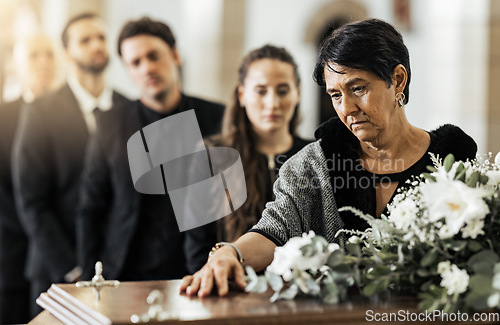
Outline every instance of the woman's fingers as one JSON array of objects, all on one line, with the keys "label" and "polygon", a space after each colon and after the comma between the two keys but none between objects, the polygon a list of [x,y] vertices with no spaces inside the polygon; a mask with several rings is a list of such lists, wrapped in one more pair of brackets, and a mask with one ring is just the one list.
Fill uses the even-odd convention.
[{"label": "woman's fingers", "polygon": [[194,276],[190,275],[186,275],[188,276],[184,276],[181,283],[180,288],[179,287],[180,292],[184,292],[190,285],[193,280]]},{"label": "woman's fingers", "polygon": [[211,268],[207,267],[201,273],[201,283],[198,292],[198,296],[201,297],[207,296],[211,293],[213,286],[213,273]]},{"label": "woman's fingers", "polygon": [[190,285],[186,288],[186,293],[189,295],[193,295],[197,294],[200,288],[201,278],[196,276],[195,276],[192,281]]},{"label": "woman's fingers", "polygon": [[228,280],[230,267],[227,264],[222,266],[220,262],[218,266],[217,264],[214,271],[214,275],[216,286],[217,284],[218,292],[219,296],[223,296],[227,294],[229,290],[228,287]]}]

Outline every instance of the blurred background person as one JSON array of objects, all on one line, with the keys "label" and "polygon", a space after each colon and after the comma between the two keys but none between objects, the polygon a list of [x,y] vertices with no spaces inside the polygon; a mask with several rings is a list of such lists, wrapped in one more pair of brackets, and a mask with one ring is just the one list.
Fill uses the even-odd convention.
[{"label": "blurred background person", "polygon": [[95,129],[95,108],[99,111],[110,109],[114,103],[126,101],[123,96],[113,91],[104,78],[104,73],[109,61],[104,24],[101,18],[92,13],[83,13],[69,20],[62,33],[62,42],[68,67],[67,82],[61,89],[30,104],[23,111],[14,141],[12,171],[15,197],[20,219],[29,238],[29,249],[26,270],[27,275],[31,281],[32,317],[42,310],[34,303],[40,293],[46,291],[52,283],[72,282],[78,279],[81,273],[77,266],[75,252],[75,218],[79,184],[84,158],[85,150],[89,136]]},{"label": "blurred background person", "polygon": [[238,150],[240,154],[244,170],[247,189],[247,199],[243,206],[218,222],[219,239],[225,241],[234,241],[257,223],[264,209],[265,203],[273,200],[272,186],[277,176],[279,169],[286,160],[310,142],[297,136],[296,131],[299,120],[300,84],[300,78],[297,65],[291,55],[286,49],[270,45],[266,45],[250,52],[245,56],[238,70],[238,83],[234,90],[232,101],[226,109],[223,121],[222,133],[212,138],[214,145],[232,147]]},{"label": "blurred background person", "polygon": [[14,46],[13,57],[17,73],[22,83],[22,96],[14,101],[0,106],[0,320],[0,324],[15,323],[27,323],[29,319],[29,283],[24,274],[27,254],[28,240],[16,213],[11,174],[11,150],[20,111],[25,104],[53,90],[57,69],[54,46],[53,42],[46,34],[36,33],[19,39]]},{"label": "blurred background person", "polygon": [[[144,18],[126,22],[121,31],[118,40],[118,52],[130,77],[140,92],[140,99],[134,102],[115,107],[101,116],[96,134],[90,141],[84,173],[77,222],[78,254],[79,264],[83,270],[83,279],[90,279],[94,272],[94,265],[99,259],[104,265],[104,277],[127,281],[176,279],[201,267],[205,262],[211,247],[216,241],[216,227],[213,223],[180,233],[169,196],[143,194],[136,191],[132,181],[127,153],[127,142],[132,135],[146,126],[169,116],[192,109],[196,116],[202,136],[206,137],[219,132],[224,109],[222,105],[186,95],[182,90],[180,71],[181,58],[178,52],[175,38],[170,28],[162,22]],[[164,141],[181,143],[181,139],[165,138]]]}]

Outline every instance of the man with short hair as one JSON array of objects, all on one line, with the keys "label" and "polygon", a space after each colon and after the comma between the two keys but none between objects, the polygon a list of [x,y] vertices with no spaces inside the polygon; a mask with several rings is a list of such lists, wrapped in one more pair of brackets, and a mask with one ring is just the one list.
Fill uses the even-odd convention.
[{"label": "man with short hair", "polygon": [[14,101],[0,105],[0,324],[27,323],[29,319],[29,283],[24,274],[28,245],[28,240],[19,220],[16,212],[11,173],[11,150],[20,112],[23,106],[37,98],[44,95],[53,89],[57,68],[54,47],[52,41],[45,33],[34,33],[23,37],[15,42],[13,49],[13,59],[16,69],[16,73],[21,81],[22,96]]},{"label": "man with short hair", "polygon": [[73,18],[68,22],[61,36],[68,65],[67,84],[57,91],[32,103],[23,111],[14,143],[12,173],[16,200],[20,219],[27,232],[29,240],[29,249],[26,272],[31,281],[32,317],[41,310],[35,303],[36,298],[53,283],[72,282],[79,278],[81,271],[77,266],[75,252],[75,220],[78,191],[87,141],[91,133],[95,132],[96,120],[94,110],[109,110],[112,105],[128,101],[125,97],[113,91],[104,81],[104,72],[109,60],[106,42],[104,24],[100,17],[91,13],[84,13]]},{"label": "man with short hair", "polygon": [[[169,195],[150,195],[138,193],[134,188],[127,156],[127,141],[135,133],[150,124],[178,113],[193,109],[199,124],[202,136],[208,136],[219,132],[224,106],[182,94],[179,70],[181,59],[175,44],[175,39],[169,27],[163,23],[144,18],[126,23],[119,36],[118,51],[132,80],[140,90],[140,100],[132,104],[117,107],[101,115],[97,132],[90,142],[80,200],[81,206],[78,216],[78,252],[79,262],[84,271],[83,278],[91,279],[94,264],[98,259],[104,263],[104,277],[128,281],[143,280],[177,279],[200,268],[206,260],[209,250],[217,240],[214,223],[184,232],[179,232]],[[166,138],[165,141],[180,141],[174,138]]]}]

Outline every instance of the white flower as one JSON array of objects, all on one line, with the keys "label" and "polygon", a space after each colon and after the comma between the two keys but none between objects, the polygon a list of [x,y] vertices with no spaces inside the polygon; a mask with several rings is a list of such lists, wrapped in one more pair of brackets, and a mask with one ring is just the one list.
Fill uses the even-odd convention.
[{"label": "white flower", "polygon": [[330,243],[328,246],[328,250],[329,252],[333,252],[341,248],[340,247],[338,244],[334,243]]},{"label": "white flower", "polygon": [[349,243],[356,244],[361,242],[361,240],[358,236],[352,235],[354,236],[351,236],[348,240]]},{"label": "white flower", "polygon": [[438,264],[437,271],[440,275],[441,274],[449,269],[450,271],[451,265],[450,261],[446,260],[448,261],[443,261]]},{"label": "white flower", "polygon": [[453,233],[450,228],[446,225],[444,225],[439,228],[438,234],[441,239],[446,239],[451,238],[457,233]]},{"label": "white flower", "polygon": [[500,152],[498,152],[495,157],[495,164],[500,167]]},{"label": "white flower", "polygon": [[442,180],[437,182],[427,183],[421,185],[422,200],[428,208],[430,222],[436,222],[444,218],[445,224],[449,229],[443,232],[448,238],[458,233],[463,226],[472,219],[483,219],[489,213],[489,209],[483,198],[492,194],[483,188],[471,188],[459,181]]},{"label": "white flower", "polygon": [[483,235],[485,234],[483,229],[484,227],[484,219],[483,219],[473,218],[475,219],[468,220],[466,225],[462,230],[463,237],[466,238],[470,237],[470,238],[474,239],[479,235]]},{"label": "white flower", "polygon": [[301,237],[292,237],[283,247],[276,247],[273,261],[267,268],[268,271],[283,277],[285,281],[289,281],[293,279],[293,274],[291,270],[295,269],[298,270],[306,270],[310,269],[315,271],[325,264],[332,251],[341,248],[336,244],[329,244],[328,249],[324,252],[317,252],[313,255],[307,257],[303,255],[301,248],[312,243],[312,239],[315,235],[314,231],[310,231],[309,234],[305,234]]},{"label": "white flower", "polygon": [[409,229],[414,222],[416,217],[419,210],[415,202],[411,199],[407,199],[402,201],[395,206],[391,209],[389,217],[388,216],[389,221],[393,222],[397,229],[405,231]]},{"label": "white flower", "polygon": [[[485,174],[488,178],[488,182],[487,185],[494,186],[499,186],[500,184],[500,170],[489,170],[485,172]],[[498,154],[497,157],[499,156]]]},{"label": "white flower", "polygon": [[469,276],[466,271],[458,268],[455,264],[452,264],[448,261],[438,263],[438,273],[441,273],[442,280],[440,283],[441,286],[447,289],[448,295],[459,294],[464,293],[467,289],[469,282]]}]

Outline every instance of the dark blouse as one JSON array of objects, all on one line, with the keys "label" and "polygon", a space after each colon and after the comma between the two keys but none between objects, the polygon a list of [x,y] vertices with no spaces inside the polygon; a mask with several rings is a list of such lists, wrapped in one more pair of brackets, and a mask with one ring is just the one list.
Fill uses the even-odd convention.
[{"label": "dark blouse", "polygon": [[272,187],[278,175],[279,170],[284,163],[292,156],[312,141],[303,139],[294,135],[292,147],[287,151],[281,154],[274,156],[274,163],[269,161],[268,157],[262,154],[259,155],[259,165],[262,171],[262,173],[266,173],[265,183],[266,193],[265,192],[266,201],[272,201],[274,198]]},{"label": "dark blouse", "polygon": [[[352,206],[359,209],[365,213],[374,216],[376,215],[376,185],[381,183],[398,182],[397,188],[389,202],[392,201],[399,188],[410,186],[405,182],[426,171],[426,166],[432,166],[431,156],[426,153],[413,165],[401,172],[389,174],[373,174],[362,167],[359,155],[360,147],[359,141],[345,126],[338,118],[333,118],[319,127],[315,134],[316,138],[321,139],[321,145],[328,163],[328,169],[337,207]],[[444,125],[428,133],[431,138],[431,143],[427,151],[435,154],[442,158],[451,152],[457,161],[476,158],[477,146],[473,139],[456,126],[450,125]],[[345,229],[365,230],[368,226],[366,222],[350,212],[339,212]],[[388,213],[386,208],[383,213]]]}]

